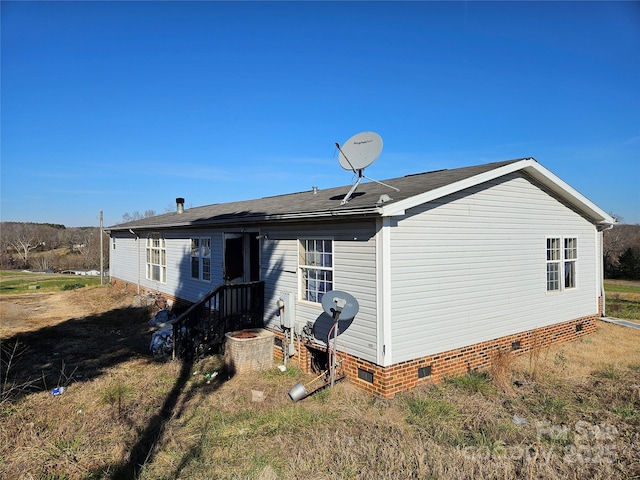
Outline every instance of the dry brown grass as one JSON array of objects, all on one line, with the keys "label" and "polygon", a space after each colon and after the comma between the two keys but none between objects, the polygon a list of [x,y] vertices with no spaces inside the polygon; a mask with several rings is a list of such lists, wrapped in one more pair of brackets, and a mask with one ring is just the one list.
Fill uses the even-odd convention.
[{"label": "dry brown grass", "polygon": [[[42,328],[38,329],[36,315],[31,315],[22,334],[17,323],[2,332],[4,342],[22,338],[29,347],[30,362],[21,362],[24,379],[44,370],[48,385],[22,392],[15,400],[1,404],[0,455],[0,478],[22,479],[174,479],[395,479],[399,478],[478,479],[581,479],[638,478],[640,471],[640,331],[601,322],[596,333],[580,342],[537,349],[535,356],[502,354],[490,375],[497,389],[483,376],[420,389],[389,400],[369,397],[346,382],[339,382],[333,390],[324,389],[294,404],[286,394],[295,383],[311,379],[294,367],[283,373],[277,369],[227,378],[222,369],[222,359],[215,355],[195,365],[155,362],[147,353],[149,334],[146,324],[151,312],[128,308],[131,301],[107,289],[84,292],[61,292],[60,304],[69,302],[70,316],[41,314]],[[62,360],[70,376],[64,395],[51,396],[51,379],[58,380]],[[264,401],[253,401],[253,390],[263,392]],[[212,380],[203,373],[222,372]],[[100,303],[108,307],[106,313],[96,306]],[[42,305],[54,305],[47,296]]]},{"label": "dry brown grass", "polygon": [[513,351],[505,348],[497,351],[492,355],[491,362],[491,366],[489,372],[493,384],[503,392],[507,392],[511,390],[512,386],[512,381],[511,376],[514,359]]},{"label": "dry brown grass", "polygon": [[[591,374],[605,366],[611,365],[623,369],[630,365],[640,365],[640,331],[621,326],[599,322],[597,333],[580,341],[543,348],[537,346],[536,351],[520,356],[514,363],[514,368],[529,374],[533,372],[546,375],[552,374],[559,377],[575,380],[588,378]],[[536,360],[531,360],[532,355]],[[535,368],[530,368],[533,363]]]}]

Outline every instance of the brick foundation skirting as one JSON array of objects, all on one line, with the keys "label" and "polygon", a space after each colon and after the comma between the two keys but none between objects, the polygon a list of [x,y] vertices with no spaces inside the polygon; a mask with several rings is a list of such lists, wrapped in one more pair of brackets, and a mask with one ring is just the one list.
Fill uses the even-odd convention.
[{"label": "brick foundation skirting", "polygon": [[[343,360],[342,369],[349,381],[371,394],[391,399],[398,393],[411,390],[420,385],[440,383],[447,378],[463,375],[473,371],[485,371],[489,369],[493,360],[497,354],[507,351],[518,355],[555,344],[573,341],[595,332],[598,314],[507,336],[383,367],[357,357],[340,353],[339,357]],[[318,352],[325,354],[326,350],[323,346],[295,340],[296,354],[294,358],[306,373],[319,373],[312,371],[312,356]],[[275,331],[274,357],[282,361],[283,357],[282,342],[284,338],[282,331]]]},{"label": "brick foundation skirting", "polygon": [[[560,343],[569,342],[594,333],[596,329],[596,322],[602,312],[602,298],[598,299],[598,314],[507,336],[383,367],[354,356],[340,353],[342,370],[349,381],[373,395],[391,398],[398,393],[411,390],[420,385],[441,383],[445,378],[463,375],[469,372],[488,370],[491,366],[492,359],[499,353],[509,351],[516,356],[537,349]],[[326,349],[322,346],[296,339],[294,342],[296,351],[293,360],[297,362],[302,370],[308,373],[315,373],[312,366],[314,355],[326,354]],[[173,311],[179,311],[192,303],[141,286],[140,295],[154,296],[160,300],[155,303],[162,308],[162,302],[173,301]],[[274,358],[282,363],[284,334],[280,329],[272,330],[275,336],[274,349]],[[136,284],[111,277],[111,285],[115,288],[137,294]]]}]

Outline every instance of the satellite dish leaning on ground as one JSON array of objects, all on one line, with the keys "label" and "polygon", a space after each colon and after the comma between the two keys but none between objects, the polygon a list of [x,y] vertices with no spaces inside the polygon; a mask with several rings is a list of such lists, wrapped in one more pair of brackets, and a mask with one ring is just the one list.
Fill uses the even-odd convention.
[{"label": "satellite dish leaning on ground", "polygon": [[356,299],[351,295],[345,292],[336,290],[332,290],[325,293],[322,298],[321,303],[325,313],[335,319],[335,313],[341,308],[339,316],[339,320],[352,320],[357,314],[359,310],[359,305]]},{"label": "satellite dish leaning on ground", "polygon": [[382,138],[377,134],[373,132],[362,132],[353,136],[343,144],[340,149],[339,160],[340,165],[346,170],[359,171],[364,169],[372,164],[379,156],[382,150],[383,145]]}]

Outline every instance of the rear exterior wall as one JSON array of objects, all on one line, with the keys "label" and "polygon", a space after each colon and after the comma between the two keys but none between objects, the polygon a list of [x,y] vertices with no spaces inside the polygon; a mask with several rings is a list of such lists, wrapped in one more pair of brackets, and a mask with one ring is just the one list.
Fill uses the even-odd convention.
[{"label": "rear exterior wall", "polygon": [[269,240],[263,244],[261,256],[261,277],[265,282],[265,326],[279,332],[281,319],[275,302],[285,294],[295,295],[295,332],[299,334],[308,322],[314,323],[313,342],[319,347],[326,345],[327,335],[333,320],[323,312],[321,304],[308,302],[301,298],[301,280],[298,265],[299,239],[333,239],[333,290],[347,291],[359,301],[359,313],[353,322],[341,323],[339,349],[344,349],[354,355],[375,363],[379,361],[376,348],[377,342],[375,238],[376,225],[374,220],[362,220],[355,222],[330,222],[311,224],[294,224],[278,226],[277,231],[273,226],[268,234]]}]

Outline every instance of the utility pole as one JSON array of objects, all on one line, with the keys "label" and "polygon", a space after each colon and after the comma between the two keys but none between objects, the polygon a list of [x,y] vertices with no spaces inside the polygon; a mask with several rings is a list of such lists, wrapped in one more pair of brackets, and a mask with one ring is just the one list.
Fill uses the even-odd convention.
[{"label": "utility pole", "polygon": [[99,215],[100,223],[100,285],[104,285],[104,270],[103,241],[103,212],[104,211],[100,210],[100,217]]}]

